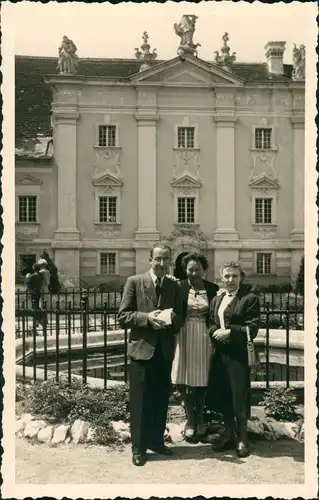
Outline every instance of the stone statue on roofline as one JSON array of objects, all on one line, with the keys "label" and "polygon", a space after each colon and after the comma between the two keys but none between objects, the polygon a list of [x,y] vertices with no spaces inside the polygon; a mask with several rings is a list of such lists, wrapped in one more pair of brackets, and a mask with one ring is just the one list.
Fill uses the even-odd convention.
[{"label": "stone statue on roofline", "polygon": [[305,47],[304,45],[300,45],[299,49],[294,43],[293,52],[293,66],[292,79],[295,81],[301,80],[305,80]]},{"label": "stone statue on roofline", "polygon": [[223,42],[223,44],[221,48],[221,53],[220,55],[219,51],[215,51],[215,60],[217,64],[221,65],[223,69],[225,69],[229,71],[230,69],[229,65],[236,61],[236,52],[233,52],[233,54],[230,54],[230,48],[227,44],[228,40],[229,42],[229,37],[227,32],[225,32],[222,38]]},{"label": "stone statue on roofline", "polygon": [[143,43],[141,46],[142,51],[137,48],[135,48],[135,56],[137,59],[142,61],[142,64],[139,71],[143,71],[151,67],[150,62],[156,59],[157,57],[157,52],[155,48],[151,53],[150,48],[150,46],[148,42],[149,36],[148,34],[145,30],[142,37],[143,41]]},{"label": "stone statue on roofline", "polygon": [[76,53],[77,48],[73,41],[66,36],[64,36],[60,47],[59,48],[59,55],[58,68],[61,74],[76,75],[76,69],[78,62],[78,57]]},{"label": "stone statue on roofline", "polygon": [[174,31],[181,39],[177,54],[182,58],[187,54],[195,55],[198,58],[198,54],[197,47],[202,46],[198,43],[194,45],[193,38],[195,30],[196,21],[198,18],[198,16],[192,15],[183,15],[181,20],[178,24],[174,22]]}]

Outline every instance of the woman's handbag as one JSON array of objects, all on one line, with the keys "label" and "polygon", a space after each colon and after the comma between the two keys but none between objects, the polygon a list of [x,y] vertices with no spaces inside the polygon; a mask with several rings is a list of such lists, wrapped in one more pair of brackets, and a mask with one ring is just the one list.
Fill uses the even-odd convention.
[{"label": "woman's handbag", "polygon": [[250,331],[248,326],[246,326],[247,340],[247,344],[248,362],[248,366],[252,369],[257,370],[261,367],[257,350],[250,336]]}]

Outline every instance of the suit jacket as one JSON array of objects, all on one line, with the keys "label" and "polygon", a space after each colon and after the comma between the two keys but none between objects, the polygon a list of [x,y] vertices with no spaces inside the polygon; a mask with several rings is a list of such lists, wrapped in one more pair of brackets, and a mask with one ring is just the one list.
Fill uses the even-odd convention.
[{"label": "suit jacket", "polygon": [[[125,286],[121,303],[119,309],[118,316],[119,322],[122,328],[130,328],[129,349],[129,355],[133,358],[139,360],[146,360],[151,359],[154,353],[157,343],[161,343],[164,359],[172,360],[174,356],[175,344],[175,335],[179,330],[184,320],[183,313],[183,305],[181,293],[179,286],[175,281],[164,277],[161,290],[161,295],[157,303],[155,288],[150,272],[130,277],[127,281]],[[158,330],[153,329],[148,322],[148,313],[157,309],[165,310],[171,307],[176,315],[173,320],[171,326]]]},{"label": "suit jacket", "polygon": [[[188,282],[188,280],[184,280],[180,282],[180,287],[182,295],[183,303],[183,313],[185,319],[187,315],[188,303],[188,296],[190,288],[190,286]],[[204,280],[203,280],[207,295],[209,304],[210,304],[212,300],[216,295],[219,288],[218,285],[215,284],[211,282]],[[208,317],[207,319],[207,325],[208,323]]]},{"label": "suit jacket", "polygon": [[[249,326],[252,341],[257,335],[259,327],[260,315],[260,305],[259,298],[253,293],[246,290],[242,285],[231,303],[225,309],[224,314],[225,328],[231,330],[229,343],[224,343],[216,342],[216,348],[221,352],[235,359],[242,360],[247,360],[247,341],[246,326]],[[210,328],[209,333],[211,337],[214,332],[221,327],[218,312],[222,300],[226,292],[220,295],[215,297],[210,304],[210,312],[208,322]]]}]

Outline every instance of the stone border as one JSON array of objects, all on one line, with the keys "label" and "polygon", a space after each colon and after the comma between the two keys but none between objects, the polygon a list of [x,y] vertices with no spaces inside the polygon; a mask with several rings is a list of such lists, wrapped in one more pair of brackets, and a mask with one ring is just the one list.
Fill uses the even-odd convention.
[{"label": "stone border", "polygon": [[[73,424],[51,424],[42,419],[36,419],[33,415],[26,413],[16,420],[15,427],[15,433],[18,437],[25,438],[52,446],[64,443],[67,444],[71,443],[75,445],[85,443],[96,444],[94,429],[90,423],[79,419],[75,420]],[[303,420],[295,422],[279,422],[273,419],[264,419],[262,420],[257,417],[253,417],[248,423],[248,431],[251,436],[256,439],[264,439],[272,441],[280,439],[292,439],[300,442],[304,442],[304,424]],[[182,437],[181,433],[185,424],[177,424],[172,422],[167,424],[168,426],[164,437],[166,441],[172,443],[181,441]],[[114,430],[118,435],[120,442],[130,442],[130,433],[129,424],[122,421],[111,421]]]}]

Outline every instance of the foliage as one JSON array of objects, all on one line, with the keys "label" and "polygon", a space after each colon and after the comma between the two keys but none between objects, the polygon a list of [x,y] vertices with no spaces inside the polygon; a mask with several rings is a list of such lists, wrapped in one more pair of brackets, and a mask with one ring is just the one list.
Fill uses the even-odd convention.
[{"label": "foliage", "polygon": [[301,261],[300,269],[298,275],[296,282],[296,293],[301,294],[299,295],[304,295],[304,256]]},{"label": "foliage", "polygon": [[129,422],[129,404],[128,389],[126,385],[114,387],[104,390],[97,388],[91,388],[82,384],[79,379],[73,377],[71,386],[66,379],[62,379],[58,382],[54,379],[42,382],[38,382],[28,388],[19,387],[16,393],[16,397],[17,401],[23,401],[23,405],[25,410],[31,413],[59,421],[65,421],[71,424],[77,419],[84,420],[90,422],[95,431],[95,441],[100,444],[107,445],[117,444],[121,442],[118,435],[114,430],[110,422],[121,420],[125,422]]},{"label": "foliage", "polygon": [[298,417],[295,405],[296,401],[296,397],[293,393],[293,389],[289,388],[273,388],[266,391],[262,399],[258,404],[265,407],[265,412],[266,416],[271,417],[277,420],[291,421],[295,421]]}]

